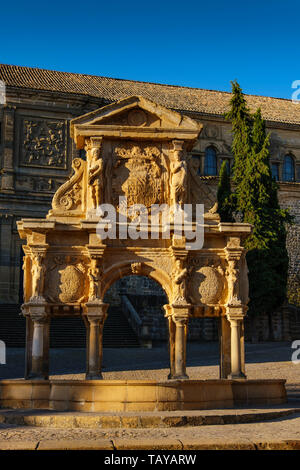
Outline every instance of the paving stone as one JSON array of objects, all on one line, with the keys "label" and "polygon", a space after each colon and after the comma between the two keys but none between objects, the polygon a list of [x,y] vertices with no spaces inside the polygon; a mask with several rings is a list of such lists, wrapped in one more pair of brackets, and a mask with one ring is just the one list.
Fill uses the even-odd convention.
[{"label": "paving stone", "polygon": [[50,440],[42,440],[39,444],[37,450],[113,450],[113,446],[110,440],[106,439],[98,440],[93,441],[89,440],[62,440],[58,441]]}]

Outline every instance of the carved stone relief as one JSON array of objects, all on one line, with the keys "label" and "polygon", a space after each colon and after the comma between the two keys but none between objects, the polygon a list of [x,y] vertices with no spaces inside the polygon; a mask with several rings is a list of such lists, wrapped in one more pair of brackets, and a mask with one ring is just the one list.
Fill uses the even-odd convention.
[{"label": "carved stone relief", "polygon": [[219,303],[221,301],[224,285],[222,270],[220,266],[218,268],[210,266],[203,266],[201,267],[197,267],[194,269],[190,279],[190,296],[193,303],[198,304],[210,305]]},{"label": "carved stone relief", "polygon": [[70,215],[70,210],[76,215],[82,213],[84,201],[83,194],[84,189],[83,184],[83,180],[85,172],[86,164],[87,163],[80,159],[74,159],[72,163],[73,168],[75,173],[71,178],[58,189],[53,198],[52,205],[52,209],[49,213],[49,217],[54,214],[63,215]]},{"label": "carved stone relief", "polygon": [[23,118],[21,126],[21,143],[20,164],[24,166],[50,167],[53,168],[66,168],[66,144],[65,125],[64,121],[53,120],[49,119],[29,119]]},{"label": "carved stone relief", "polygon": [[86,295],[86,267],[82,260],[76,257],[66,256],[56,256],[49,260],[46,276],[45,289],[45,296],[48,301],[56,303],[75,303],[83,301]]},{"label": "carved stone relief", "polygon": [[49,178],[45,177],[33,176],[18,175],[16,178],[16,190],[20,190],[34,192],[41,192],[52,193],[56,191],[61,185],[63,181],[58,181],[53,178],[49,177]]},{"label": "carved stone relief", "polygon": [[128,206],[136,204],[144,204],[147,208],[156,203],[161,204],[164,200],[164,185],[162,175],[164,170],[159,160],[161,152],[158,146],[139,143],[132,143],[128,142],[120,146],[116,146],[114,150],[114,161],[112,170],[113,174],[112,183],[112,192],[113,204],[118,205],[119,201],[119,196],[122,195],[126,197]]}]

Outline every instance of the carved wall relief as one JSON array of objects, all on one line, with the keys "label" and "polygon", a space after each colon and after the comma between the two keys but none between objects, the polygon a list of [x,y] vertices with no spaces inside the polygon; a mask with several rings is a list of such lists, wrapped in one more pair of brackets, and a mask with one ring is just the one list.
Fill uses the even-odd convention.
[{"label": "carved wall relief", "polygon": [[53,303],[78,303],[87,298],[87,278],[86,267],[82,260],[76,257],[66,256],[54,256],[49,262],[46,276],[45,293],[47,300]]},{"label": "carved wall relief", "polygon": [[25,119],[22,120],[21,129],[21,141],[20,164],[24,166],[30,166],[58,168],[66,169],[66,139],[65,122],[51,119]]},{"label": "carved wall relief", "polygon": [[34,176],[20,175],[16,177],[16,190],[28,191],[33,192],[38,192],[53,193],[62,185],[63,181],[58,181],[53,178]]}]

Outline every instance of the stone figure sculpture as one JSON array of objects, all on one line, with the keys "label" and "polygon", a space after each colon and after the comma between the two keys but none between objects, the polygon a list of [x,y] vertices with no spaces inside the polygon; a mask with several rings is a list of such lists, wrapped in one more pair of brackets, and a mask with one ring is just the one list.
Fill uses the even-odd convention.
[{"label": "stone figure sculpture", "polygon": [[184,266],[184,260],[180,259],[176,259],[174,268],[172,274],[173,284],[174,282],[173,289],[173,301],[176,302],[186,302],[186,279],[188,275],[188,270]]},{"label": "stone figure sculpture", "polygon": [[91,197],[94,210],[101,204],[102,200],[103,185],[104,163],[102,158],[100,158],[100,148],[91,148],[91,158],[88,178],[88,182],[91,190]]},{"label": "stone figure sculpture", "polygon": [[31,271],[32,275],[32,294],[31,299],[38,298],[42,297],[44,284],[44,276],[46,268],[45,267],[42,261],[43,260],[42,255],[38,254],[33,256],[32,261],[32,267]]},{"label": "stone figure sculpture", "polygon": [[182,208],[184,203],[186,199],[187,185],[187,167],[186,163],[182,158],[182,153],[183,153],[182,149],[175,149],[173,155],[173,160],[170,165],[171,175],[171,203],[174,205],[178,205]]},{"label": "stone figure sculpture", "polygon": [[92,259],[91,264],[88,270],[89,288],[89,300],[94,300],[99,298],[100,297],[99,286],[99,281],[101,280],[102,274],[102,268],[97,265],[97,261],[96,259]]}]

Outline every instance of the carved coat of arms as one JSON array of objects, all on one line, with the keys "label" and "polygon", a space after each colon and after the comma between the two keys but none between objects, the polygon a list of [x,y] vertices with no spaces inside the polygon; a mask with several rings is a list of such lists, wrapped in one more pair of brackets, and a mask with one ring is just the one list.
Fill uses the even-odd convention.
[{"label": "carved coat of arms", "polygon": [[144,204],[147,208],[154,204],[159,204],[163,202],[164,196],[164,185],[162,176],[163,168],[159,160],[161,154],[159,148],[155,146],[145,145],[139,145],[131,143],[123,147],[116,147],[114,152],[115,158],[112,185],[113,202],[117,205],[119,196],[126,196],[128,207],[135,204]]}]

